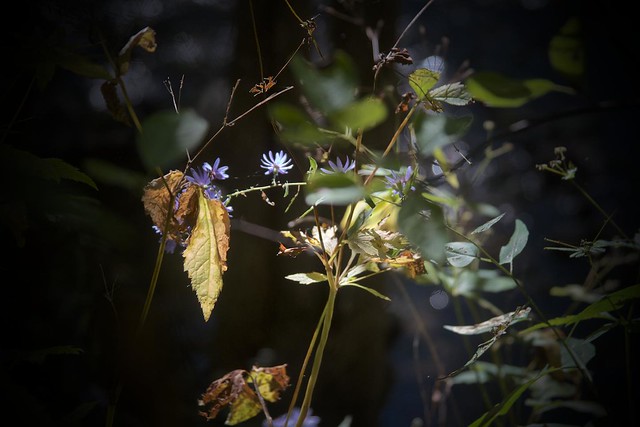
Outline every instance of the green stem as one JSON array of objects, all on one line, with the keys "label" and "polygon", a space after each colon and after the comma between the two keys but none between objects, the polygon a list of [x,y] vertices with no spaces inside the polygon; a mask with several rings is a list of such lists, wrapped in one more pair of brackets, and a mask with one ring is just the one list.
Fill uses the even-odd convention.
[{"label": "green stem", "polygon": [[606,219],[611,221],[612,224],[621,236],[628,239],[628,237],[624,231],[617,225],[615,221],[612,220],[610,215],[606,213],[602,207],[589,195],[587,191],[582,188],[579,184],[572,180],[571,182],[580,193],[600,212]]},{"label": "green stem", "polygon": [[489,261],[514,282],[529,304],[540,318],[552,331],[561,344],[569,354],[572,360],[587,382],[594,394],[597,395],[597,391],[592,381],[572,349],[567,344],[565,340],[561,336],[555,327],[551,324],[546,316],[531,297],[522,284],[515,277],[512,273],[503,266],[488,253],[484,247],[468,237],[449,226],[445,225],[448,229],[460,237],[471,243],[478,248]]},{"label": "green stem", "polygon": [[294,391],[288,411],[284,426],[287,427],[288,422],[290,416],[297,401],[303,378],[307,368],[307,366],[312,354],[326,314],[327,307],[326,305],[321,315],[316,328],[313,335],[302,366],[300,372]]},{"label": "green stem", "polygon": [[335,301],[337,293],[337,288],[334,284],[332,275],[330,273],[328,277],[330,281],[328,300],[327,301],[320,339],[314,358],[312,368],[301,408],[299,417],[296,423],[296,427],[302,427],[305,418],[310,407],[314,390],[322,361],[325,348],[328,340],[334,309]]},{"label": "green stem", "polygon": [[243,190],[239,190],[229,194],[225,197],[229,200],[234,197],[247,194],[251,192],[258,191],[266,190],[276,188],[285,188],[295,186],[303,186],[308,184],[305,182],[293,182],[291,183],[288,182],[284,183],[279,183],[262,186],[256,187],[251,187],[247,189]]},{"label": "green stem", "polygon": [[[168,233],[164,232],[162,236],[154,269],[141,315],[138,324],[135,335],[134,343],[138,341],[137,339],[141,333],[147,318],[156,288],[168,237]],[[116,408],[123,388],[123,384],[122,379],[119,379],[112,400],[108,405],[106,419],[106,427],[113,426]],[[170,222],[173,216],[173,212],[171,208],[174,204],[175,196],[174,192],[170,189],[166,181],[163,181],[170,194],[168,214],[164,224],[164,230],[168,230]]]}]

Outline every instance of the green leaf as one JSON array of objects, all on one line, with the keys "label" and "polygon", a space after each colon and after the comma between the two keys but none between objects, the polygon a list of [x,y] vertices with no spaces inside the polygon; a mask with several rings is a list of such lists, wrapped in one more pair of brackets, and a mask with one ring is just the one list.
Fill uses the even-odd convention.
[{"label": "green leaf", "polygon": [[488,230],[496,223],[506,214],[504,213],[503,213],[498,216],[494,218],[473,230],[470,234],[475,234],[483,232]]},{"label": "green leaf", "polygon": [[515,224],[515,230],[506,246],[501,247],[499,259],[499,264],[503,264],[512,263],[514,258],[519,254],[520,254],[526,245],[529,234],[527,227],[520,219],[516,219]]},{"label": "green leaf", "polygon": [[413,192],[404,200],[400,209],[397,220],[400,232],[416,247],[418,248],[425,259],[434,261],[439,264],[445,260],[445,252],[444,247],[448,240],[446,229],[444,223],[444,215],[441,207],[428,201],[421,195]]},{"label": "green leaf", "polygon": [[294,281],[305,285],[309,284],[322,282],[327,280],[326,275],[316,272],[312,272],[310,273],[298,273],[285,276],[286,279]]},{"label": "green leaf", "polygon": [[420,111],[416,116],[414,126],[416,133],[416,138],[421,156],[426,157],[433,155],[434,151],[439,148],[456,141],[462,137],[468,130],[473,120],[473,116],[449,117],[444,114],[430,115]]},{"label": "green leaf", "polygon": [[63,346],[58,346],[50,347],[30,352],[26,357],[26,359],[33,363],[42,364],[48,356],[61,355],[78,355],[84,352],[82,348],[74,346],[68,345]]},{"label": "green leaf", "polygon": [[138,171],[126,168],[107,161],[95,158],[89,158],[84,161],[83,168],[96,180],[102,183],[122,188],[127,190],[136,195],[146,184],[148,180],[148,176]]},{"label": "green leaf", "polygon": [[8,145],[0,144],[0,156],[4,161],[18,172],[26,176],[33,176],[58,183],[63,179],[77,182],[85,184],[96,190],[98,189],[94,181],[87,175],[74,166],[58,158],[41,158],[27,151],[16,149]]},{"label": "green leaf", "polygon": [[59,67],[84,77],[96,79],[111,80],[113,77],[109,71],[101,65],[93,62],[85,57],[72,52],[67,51],[60,47],[58,47],[52,50],[53,60]]},{"label": "green leaf", "polygon": [[482,361],[478,361],[465,372],[462,372],[451,379],[452,384],[474,384],[485,383],[494,378],[499,377],[503,378],[508,376],[521,378],[526,376],[529,372],[527,368],[512,365],[504,364],[497,365],[492,363]]},{"label": "green leaf", "polygon": [[464,84],[459,82],[448,84],[436,87],[429,92],[429,97],[434,100],[447,103],[451,105],[460,106],[466,105],[472,100],[472,96],[467,90]]},{"label": "green leaf", "polygon": [[[567,326],[584,320],[596,318],[604,318],[609,319],[611,316],[603,314],[621,308],[627,301],[640,298],[640,283],[615,292],[605,297],[601,300],[588,306],[578,314],[560,317],[549,320],[550,326]],[[538,329],[547,327],[547,323],[539,323],[520,332],[522,335]]]},{"label": "green leaf", "polygon": [[282,102],[275,103],[268,108],[272,119],[280,125],[281,129],[278,135],[281,140],[286,143],[296,143],[315,147],[316,146],[332,139],[333,137],[319,130],[318,126],[312,123],[308,116],[302,111],[296,107],[287,103]]},{"label": "green leaf", "polygon": [[334,53],[333,61],[330,66],[320,69],[300,55],[295,55],[290,64],[290,68],[300,83],[301,89],[313,108],[317,109],[326,114],[342,109],[355,100],[357,86],[358,82],[355,63],[346,52],[339,50]]},{"label": "green leaf", "polygon": [[579,18],[574,16],[569,18],[565,23],[560,30],[551,40],[548,53],[550,62],[552,67],[565,75],[575,79],[583,75],[584,71],[585,55],[585,48]]},{"label": "green leaf", "polygon": [[561,90],[556,84],[551,81],[544,79],[539,79],[519,80],[510,78],[498,73],[492,72],[476,72],[466,80],[466,85],[468,90],[475,99],[481,101],[488,106],[493,107],[519,107],[532,100],[548,93],[554,90]]},{"label": "green leaf", "polygon": [[354,282],[346,282],[341,284],[341,287],[346,286],[353,286],[364,290],[379,298],[389,301],[391,301],[392,300],[388,297],[373,289],[359,284]]},{"label": "green leaf", "polygon": [[490,410],[474,421],[469,427],[485,427],[494,425],[494,421],[500,416],[507,414],[513,405],[528,388],[537,381],[544,376],[559,370],[559,368],[543,369],[539,374],[530,380],[522,384],[512,392],[500,403],[496,405]]},{"label": "green leaf", "polygon": [[409,84],[419,99],[425,98],[429,92],[429,91],[438,81],[440,77],[440,73],[436,71],[425,68],[418,68],[408,76]]},{"label": "green leaf", "polygon": [[148,171],[153,171],[157,167],[163,170],[169,169],[178,162],[185,160],[188,151],[195,150],[201,143],[206,134],[209,127],[207,121],[192,110],[185,110],[178,114],[174,111],[170,110],[153,114],[143,121],[142,126],[143,131],[138,136],[136,142],[142,160]]},{"label": "green leaf", "polygon": [[447,260],[453,267],[465,267],[473,262],[478,257],[478,248],[473,244],[469,242],[448,242],[445,246]]},{"label": "green leaf", "polygon": [[207,199],[204,195],[202,188],[198,187],[198,214],[196,224],[191,233],[188,244],[183,253],[184,261],[184,270],[188,272],[192,287],[196,294],[206,322],[208,320],[223,287],[222,275],[227,268],[226,261],[226,255],[229,247],[230,227],[230,221],[228,213],[221,201],[214,199]]},{"label": "green leaf", "polygon": [[345,205],[361,200],[364,196],[364,188],[353,173],[334,173],[330,174],[316,174],[310,178],[305,188],[306,194],[305,200],[308,205],[320,205],[324,204]]},{"label": "green leaf", "polygon": [[346,128],[365,131],[375,127],[384,121],[387,116],[387,110],[385,105],[382,100],[374,97],[367,97],[367,98],[350,103],[346,107],[336,111],[329,115],[329,119],[338,131],[344,131]]}]

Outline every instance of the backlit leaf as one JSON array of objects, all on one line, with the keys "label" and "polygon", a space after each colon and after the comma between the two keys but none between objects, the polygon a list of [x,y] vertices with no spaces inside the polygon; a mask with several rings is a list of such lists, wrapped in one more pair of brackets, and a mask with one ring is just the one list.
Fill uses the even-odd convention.
[{"label": "backlit leaf", "polygon": [[191,285],[195,292],[202,309],[205,321],[208,320],[223,286],[222,274],[227,270],[226,260],[227,252],[229,248],[230,230],[230,221],[228,212],[220,200],[208,199],[204,196],[202,188],[198,187],[198,213],[196,225],[193,229],[186,248],[183,253],[184,259],[184,268],[191,280]]},{"label": "backlit leaf", "polygon": [[297,273],[285,276],[286,279],[291,280],[297,282],[301,284],[309,284],[321,282],[328,280],[325,274],[314,272],[310,273]]},{"label": "backlit leaf", "polygon": [[440,73],[436,71],[425,68],[419,68],[412,72],[409,76],[408,80],[411,87],[417,95],[418,99],[422,99],[427,95],[429,91],[438,81],[440,77]]},{"label": "backlit leaf", "polygon": [[519,254],[520,254],[526,245],[529,234],[527,227],[520,219],[516,219],[515,224],[515,229],[508,243],[500,249],[499,263],[502,264],[512,263],[514,258]]}]

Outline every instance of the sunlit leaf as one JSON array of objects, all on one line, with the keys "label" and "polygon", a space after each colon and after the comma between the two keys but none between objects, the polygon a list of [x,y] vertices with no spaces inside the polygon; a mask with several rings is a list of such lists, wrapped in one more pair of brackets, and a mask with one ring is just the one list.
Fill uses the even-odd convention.
[{"label": "sunlit leaf", "polygon": [[253,366],[251,371],[247,380],[248,383],[255,383],[261,396],[267,401],[271,402],[275,402],[280,399],[282,391],[288,387],[290,379],[286,372],[286,364],[272,367],[259,367]]},{"label": "sunlit leaf", "polygon": [[498,216],[494,218],[473,230],[470,234],[475,234],[483,232],[488,230],[489,229],[502,218],[505,214],[506,213],[503,213]]},{"label": "sunlit leaf", "polygon": [[145,27],[130,38],[120,51],[117,58],[118,68],[119,75],[125,75],[129,68],[132,52],[135,47],[139,47],[150,53],[154,53],[157,47],[155,36],[155,30],[149,27]]},{"label": "sunlit leaf", "polygon": [[267,401],[274,402],[278,400],[282,391],[289,385],[289,378],[286,373],[286,365],[261,368],[254,366],[250,372],[240,369],[232,371],[211,383],[198,402],[205,410],[198,413],[208,420],[216,418],[220,411],[226,407],[230,409],[225,425],[236,425],[252,418],[262,412],[262,406],[254,388],[258,389],[261,397]]},{"label": "sunlit leaf", "polygon": [[384,121],[387,116],[387,108],[380,98],[370,97],[350,103],[346,107],[336,111],[329,115],[330,119],[337,131],[342,131],[346,128],[365,131],[371,129]]},{"label": "sunlit leaf", "polygon": [[495,333],[496,329],[503,331],[510,326],[514,324],[528,319],[531,310],[530,306],[525,308],[520,309],[498,316],[492,318],[488,320],[474,325],[462,326],[443,325],[443,328],[462,335],[476,335],[486,333],[488,332]]},{"label": "sunlit leaf", "polygon": [[553,82],[545,79],[535,79],[521,80],[513,79],[498,73],[492,72],[476,72],[466,80],[467,89],[476,100],[481,101],[488,106],[495,107],[518,107],[532,100],[548,93],[554,90],[565,90]]},{"label": "sunlit leaf", "polygon": [[512,263],[515,257],[522,252],[528,240],[529,233],[525,223],[516,218],[515,225],[515,229],[508,243],[500,249],[499,263],[502,264]]},{"label": "sunlit leaf", "polygon": [[440,73],[436,71],[425,68],[419,68],[410,74],[408,79],[410,87],[412,88],[419,99],[423,98],[427,95],[429,91],[438,81],[440,77]]},{"label": "sunlit leaf", "polygon": [[464,84],[459,82],[443,85],[432,89],[429,93],[429,97],[434,100],[457,106],[463,106],[468,104],[472,99],[471,95],[467,90]]},{"label": "sunlit leaf", "polygon": [[285,276],[286,279],[291,280],[297,282],[301,284],[309,284],[322,282],[328,280],[325,274],[314,272],[310,273],[297,273]]},{"label": "sunlit leaf", "polygon": [[143,131],[139,133],[136,140],[138,151],[144,164],[149,171],[153,171],[156,167],[167,169],[178,162],[186,159],[187,152],[194,150],[201,144],[209,126],[207,120],[202,117],[192,110],[185,109],[178,114],[171,110],[154,113],[143,121],[142,126]]},{"label": "sunlit leaf", "polygon": [[453,267],[465,267],[473,262],[478,257],[478,248],[473,244],[469,242],[448,242],[445,246],[447,260]]},{"label": "sunlit leaf", "polygon": [[202,188],[198,187],[198,215],[196,224],[192,231],[186,248],[183,253],[184,259],[184,268],[191,280],[191,285],[195,292],[202,309],[205,321],[208,320],[221,291],[223,286],[222,274],[227,270],[226,260],[227,252],[229,248],[230,230],[230,221],[228,212],[220,200],[208,199],[204,196]]},{"label": "sunlit leaf", "polygon": [[[622,289],[604,297],[599,301],[589,305],[578,314],[554,318],[549,320],[550,326],[568,326],[581,321],[589,319],[598,318],[611,319],[609,312],[614,311],[622,307],[628,301],[640,298],[640,284]],[[525,334],[538,329],[547,327],[547,323],[539,323],[519,332]]]}]

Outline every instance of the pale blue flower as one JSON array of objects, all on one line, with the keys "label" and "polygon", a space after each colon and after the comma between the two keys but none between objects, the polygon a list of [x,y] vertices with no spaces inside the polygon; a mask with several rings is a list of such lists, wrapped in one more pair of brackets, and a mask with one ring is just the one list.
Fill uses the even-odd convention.
[{"label": "pale blue flower", "polygon": [[263,154],[260,167],[266,170],[265,175],[273,174],[274,176],[280,174],[287,174],[290,169],[293,168],[292,160],[288,156],[283,150],[276,153],[270,151],[267,153]]}]

